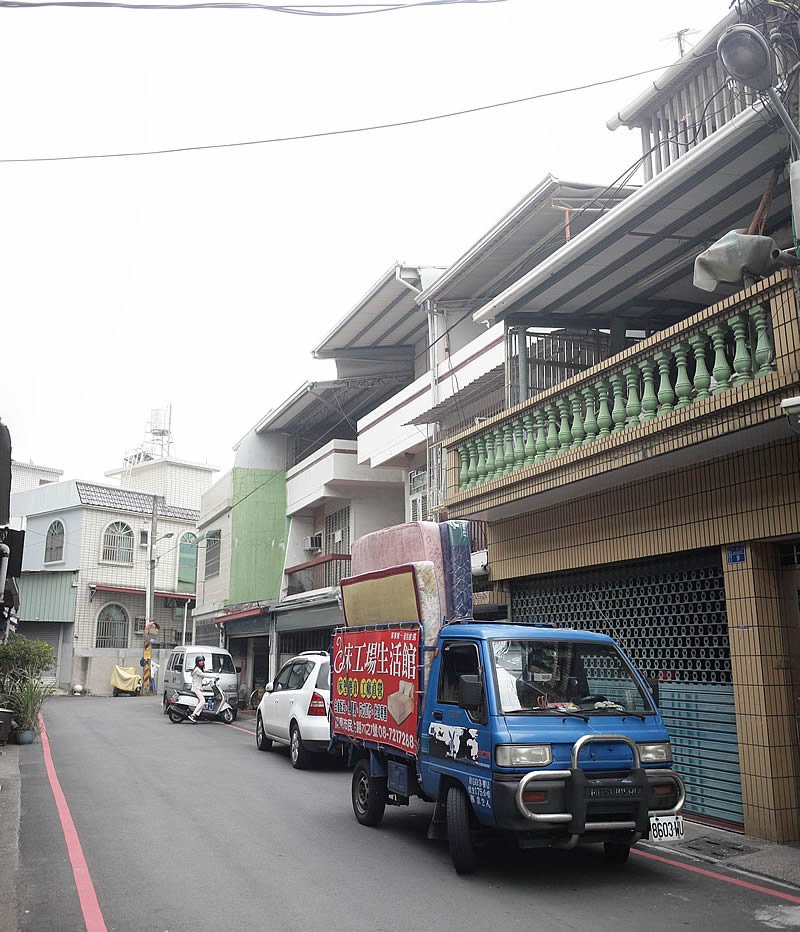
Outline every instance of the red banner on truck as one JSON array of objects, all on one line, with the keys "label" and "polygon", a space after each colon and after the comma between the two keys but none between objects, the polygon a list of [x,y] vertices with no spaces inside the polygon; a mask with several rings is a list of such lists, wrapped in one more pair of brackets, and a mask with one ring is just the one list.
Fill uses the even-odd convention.
[{"label": "red banner on truck", "polygon": [[415,755],[418,750],[418,716],[419,694],[420,630],[418,626],[385,629],[339,630],[334,634],[331,690],[332,732],[339,735],[376,742]]}]

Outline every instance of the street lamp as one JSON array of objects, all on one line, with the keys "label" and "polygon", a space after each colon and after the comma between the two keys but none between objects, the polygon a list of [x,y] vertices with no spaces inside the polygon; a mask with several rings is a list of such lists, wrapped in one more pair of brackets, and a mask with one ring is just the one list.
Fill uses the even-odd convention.
[{"label": "street lamp", "polygon": [[767,96],[784,126],[789,133],[796,148],[800,153],[800,132],[792,120],[774,86],[773,54],[769,43],[758,29],[751,25],[740,23],[727,28],[720,37],[717,44],[717,52],[724,68],[728,74],[740,83],[752,90]]}]

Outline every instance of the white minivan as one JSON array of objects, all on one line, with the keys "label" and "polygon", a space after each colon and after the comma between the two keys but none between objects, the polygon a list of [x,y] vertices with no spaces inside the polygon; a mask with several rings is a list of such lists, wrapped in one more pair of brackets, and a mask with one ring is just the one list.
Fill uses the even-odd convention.
[{"label": "white minivan", "polygon": [[163,676],[163,686],[162,707],[166,714],[169,697],[174,689],[191,689],[191,672],[195,665],[196,658],[201,654],[205,659],[205,671],[219,674],[219,686],[233,709],[236,718],[238,707],[238,676],[239,670],[235,667],[231,654],[226,650],[217,646],[193,645],[183,645],[173,649],[166,664]]}]

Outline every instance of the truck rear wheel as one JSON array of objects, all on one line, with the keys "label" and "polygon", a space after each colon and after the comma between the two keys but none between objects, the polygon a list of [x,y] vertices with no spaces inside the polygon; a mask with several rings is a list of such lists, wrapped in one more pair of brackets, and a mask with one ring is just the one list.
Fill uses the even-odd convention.
[{"label": "truck rear wheel", "polygon": [[386,804],[386,782],[385,778],[370,775],[369,760],[361,759],[355,765],[352,781],[352,803],[355,816],[360,824],[371,827],[376,826],[382,821]]},{"label": "truck rear wheel", "polygon": [[476,861],[471,828],[471,805],[462,787],[455,784],[448,789],[446,808],[448,840],[451,857],[456,872],[461,875],[473,873],[476,866]]}]

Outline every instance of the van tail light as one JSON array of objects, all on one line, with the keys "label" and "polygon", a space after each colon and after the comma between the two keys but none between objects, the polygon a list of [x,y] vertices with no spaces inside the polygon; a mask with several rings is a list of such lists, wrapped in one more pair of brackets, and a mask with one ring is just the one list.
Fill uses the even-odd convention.
[{"label": "van tail light", "polygon": [[310,716],[326,716],[327,712],[324,697],[315,691],[312,695],[307,714]]}]

